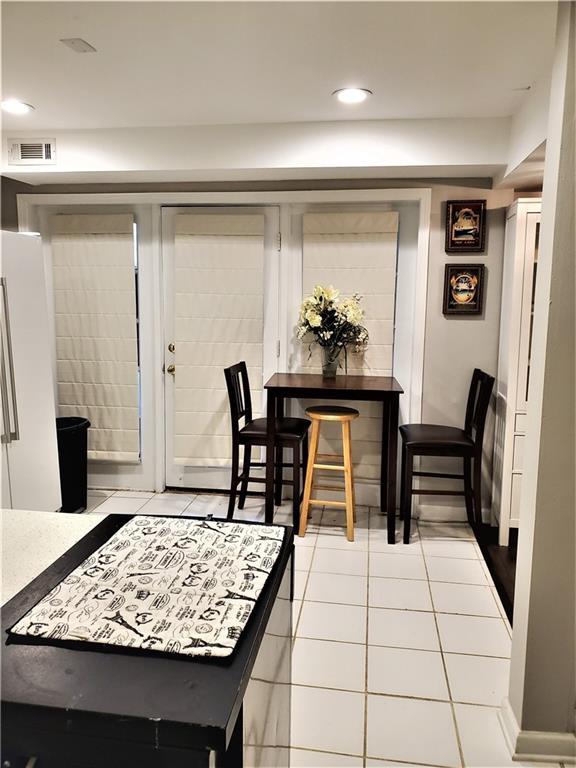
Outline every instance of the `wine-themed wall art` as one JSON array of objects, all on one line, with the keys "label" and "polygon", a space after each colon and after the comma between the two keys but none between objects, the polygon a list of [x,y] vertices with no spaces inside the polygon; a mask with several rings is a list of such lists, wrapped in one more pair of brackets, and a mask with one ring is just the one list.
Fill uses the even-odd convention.
[{"label": "wine-themed wall art", "polygon": [[446,264],[445,268],[444,285],[443,311],[444,315],[477,315],[482,313],[483,307],[484,280],[485,270],[484,264],[460,264],[456,265]]},{"label": "wine-themed wall art", "polygon": [[485,245],[486,223],[486,200],[467,200],[463,201],[446,201],[446,218],[445,249],[446,253],[479,253],[484,251]]}]

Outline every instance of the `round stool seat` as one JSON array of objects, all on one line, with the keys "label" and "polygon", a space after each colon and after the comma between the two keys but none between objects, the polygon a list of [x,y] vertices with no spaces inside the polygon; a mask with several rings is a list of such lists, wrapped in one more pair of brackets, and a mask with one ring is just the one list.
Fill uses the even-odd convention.
[{"label": "round stool seat", "polygon": [[306,415],[313,419],[324,421],[349,422],[359,417],[359,410],[342,406],[322,405],[312,406],[306,409]]}]

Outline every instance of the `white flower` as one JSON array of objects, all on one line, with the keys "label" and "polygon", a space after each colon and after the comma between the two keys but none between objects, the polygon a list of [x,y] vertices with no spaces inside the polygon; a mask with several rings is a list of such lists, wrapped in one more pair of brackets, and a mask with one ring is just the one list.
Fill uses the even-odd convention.
[{"label": "white flower", "polygon": [[305,318],[309,325],[313,328],[321,326],[322,320],[321,316],[316,312],[310,308],[305,314]]},{"label": "white flower", "polygon": [[299,319],[296,329],[297,339],[304,340],[311,332],[314,336],[316,341],[326,347],[336,347],[340,349],[347,346],[354,350],[360,352],[368,343],[368,331],[363,326],[364,313],[360,305],[361,296],[354,294],[350,297],[339,299],[340,291],[331,285],[323,286],[318,284],[314,287],[312,295],[304,297],[300,308]]},{"label": "white flower", "polygon": [[356,326],[360,325],[363,319],[363,310],[361,309],[357,296],[352,297],[343,300],[339,307],[339,311],[351,325]]},{"label": "white flower", "polygon": [[328,286],[323,286],[318,284],[314,287],[312,297],[319,303],[325,302],[328,303],[334,303],[337,299],[340,294],[339,290],[334,288],[332,285]]},{"label": "white flower", "polygon": [[336,301],[340,294],[340,290],[336,289],[331,285],[324,288],[324,295],[327,301],[332,303]]}]

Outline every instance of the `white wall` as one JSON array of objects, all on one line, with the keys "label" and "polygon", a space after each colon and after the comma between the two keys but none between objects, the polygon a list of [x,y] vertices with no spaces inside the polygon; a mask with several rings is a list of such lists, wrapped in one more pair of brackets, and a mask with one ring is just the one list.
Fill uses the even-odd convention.
[{"label": "white wall", "polygon": [[551,92],[547,155],[542,200],[541,228],[535,301],[528,419],[521,500],[522,520],[519,537],[509,698],[503,709],[503,721],[516,759],[537,759],[574,764],[576,759],[575,716],[576,685],[575,646],[576,533],[575,528],[575,352],[574,255],[575,209],[575,91],[576,3],[561,3]]},{"label": "white wall", "polygon": [[504,178],[516,168],[546,140],[550,91],[550,77],[548,76],[540,79],[533,84],[529,93],[521,108],[513,117],[511,123],[507,165]]},{"label": "white wall", "polygon": [[[432,202],[426,323],[422,421],[426,423],[435,423],[463,427],[467,394],[473,369],[479,367],[492,375],[496,374],[497,367],[502,270],[504,245],[505,209],[512,202],[513,194],[509,190],[498,191],[442,186],[437,186],[432,189]],[[445,254],[445,204],[447,200],[487,199],[486,250],[481,254]],[[483,314],[475,316],[444,316],[442,311],[444,268],[446,264],[470,263],[486,265],[486,278]],[[455,497],[423,497],[416,497],[416,505],[423,517],[435,519],[466,519],[464,502]],[[493,443],[493,413],[491,408],[484,443],[484,461],[483,508],[489,508],[490,469]],[[432,471],[461,472],[462,462],[449,459],[430,459],[424,465]],[[427,487],[450,488],[450,481],[426,479]],[[453,487],[460,490],[462,486],[459,481]]]},{"label": "white wall", "polygon": [[[301,178],[344,177],[349,173],[357,175],[415,176],[425,170],[427,176],[489,176],[507,164],[510,118],[483,119],[354,121],[311,123],[199,126],[180,128],[51,131],[49,138],[56,138],[56,164],[43,166],[8,166],[4,146],[2,174],[33,183],[68,183],[84,181],[183,181],[246,178]],[[10,138],[38,137],[38,131],[10,133]]]}]

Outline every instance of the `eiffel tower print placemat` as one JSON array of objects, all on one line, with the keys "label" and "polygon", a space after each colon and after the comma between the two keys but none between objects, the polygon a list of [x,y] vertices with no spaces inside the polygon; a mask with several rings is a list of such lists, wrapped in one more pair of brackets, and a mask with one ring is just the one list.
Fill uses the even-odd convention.
[{"label": "eiffel tower print placemat", "polygon": [[228,657],[233,653],[282,548],[285,530],[282,526],[258,525],[223,521],[136,515],[24,615],[9,631],[9,635],[49,642],[93,643],[196,657]]}]

